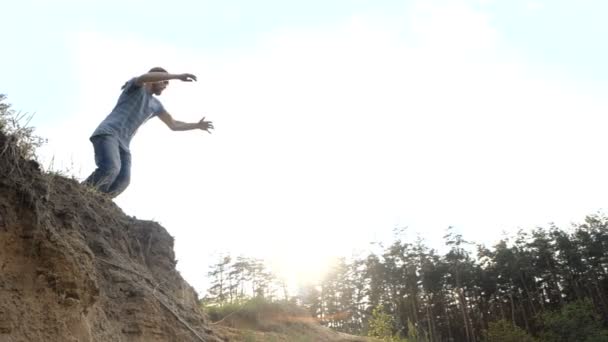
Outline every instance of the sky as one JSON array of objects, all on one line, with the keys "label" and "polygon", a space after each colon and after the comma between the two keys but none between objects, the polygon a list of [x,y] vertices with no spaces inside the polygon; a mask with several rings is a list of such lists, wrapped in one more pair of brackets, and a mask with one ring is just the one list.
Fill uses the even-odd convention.
[{"label": "sky", "polygon": [[279,275],[297,283],[319,278],[333,257],[348,257],[366,252],[373,241],[390,241],[395,227],[407,227],[405,239],[424,238],[430,246],[441,249],[446,228],[452,226],[468,240],[491,245],[505,234],[554,223],[564,228],[606,208],[608,201],[608,97],[608,46],[603,43],[608,32],[606,1],[446,0],[373,1],[359,0],[258,1],[22,0],[3,5],[1,15],[0,93],[5,93],[15,109],[34,114],[32,125],[49,142],[38,152],[45,167],[85,179],[95,168],[89,135],[113,107],[124,82],[156,65],[175,73],[189,72],[199,76],[196,84],[173,81],[159,99],[176,119],[194,123],[204,116],[215,123],[215,132],[172,132],[157,119],[144,124],[132,142],[133,166],[131,186],[115,201],[127,214],[160,222],[174,238],[179,271],[202,294],[206,288],[208,267],[223,253],[264,258]]}]

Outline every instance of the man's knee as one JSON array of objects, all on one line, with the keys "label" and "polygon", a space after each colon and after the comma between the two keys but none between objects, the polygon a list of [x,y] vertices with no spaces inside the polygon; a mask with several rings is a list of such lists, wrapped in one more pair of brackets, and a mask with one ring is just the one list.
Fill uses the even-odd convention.
[{"label": "man's knee", "polygon": [[114,182],[120,173],[120,165],[107,165],[106,167],[100,168],[100,171],[103,176],[103,178],[108,180],[110,183]]}]

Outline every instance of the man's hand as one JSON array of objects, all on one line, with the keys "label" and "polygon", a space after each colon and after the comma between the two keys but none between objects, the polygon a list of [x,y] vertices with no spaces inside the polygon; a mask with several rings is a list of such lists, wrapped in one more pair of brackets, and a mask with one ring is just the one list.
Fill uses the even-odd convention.
[{"label": "man's hand", "polygon": [[199,121],[198,126],[201,130],[204,130],[211,134],[210,129],[214,129],[213,123],[210,121],[205,121],[205,117],[204,117]]},{"label": "man's hand", "polygon": [[183,74],[176,75],[178,79],[185,82],[189,82],[196,81],[197,79],[197,77],[195,75],[187,73],[183,73]]}]

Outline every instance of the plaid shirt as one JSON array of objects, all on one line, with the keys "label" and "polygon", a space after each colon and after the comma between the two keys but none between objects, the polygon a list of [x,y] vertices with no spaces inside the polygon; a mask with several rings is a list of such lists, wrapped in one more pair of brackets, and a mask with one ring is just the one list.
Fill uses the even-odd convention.
[{"label": "plaid shirt", "polygon": [[112,135],[117,137],[121,148],[129,152],[129,143],[139,127],[149,119],[163,112],[164,108],[160,101],[157,99],[143,87],[136,84],[136,79],[134,78],[127,82],[112,112],[101,122],[92,135],[92,136],[105,135]]}]

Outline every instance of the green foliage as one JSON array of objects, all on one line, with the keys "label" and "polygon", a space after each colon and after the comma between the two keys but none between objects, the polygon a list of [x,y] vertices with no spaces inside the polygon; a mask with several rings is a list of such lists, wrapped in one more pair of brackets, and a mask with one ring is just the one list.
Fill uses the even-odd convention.
[{"label": "green foliage", "polygon": [[566,305],[559,310],[545,313],[542,316],[545,329],[541,336],[543,342],[568,342],[572,341],[589,342],[597,342],[608,341],[608,330],[603,329],[600,318],[594,311],[592,304],[589,300],[580,300]]},{"label": "green foliage", "polygon": [[31,115],[18,112],[12,109],[10,104],[6,103],[6,95],[0,93],[0,131],[14,140],[14,145],[16,148],[19,155],[26,159],[36,159],[36,149],[44,144],[46,140],[34,134],[34,127],[27,127],[32,117]]},{"label": "green foliage", "polygon": [[505,320],[501,320],[494,322],[490,322],[488,330],[484,332],[484,337],[485,341],[490,342],[535,342],[537,341],[534,337],[530,335],[525,331],[517,326]]},{"label": "green foliage", "polygon": [[393,332],[393,317],[385,312],[381,306],[377,306],[377,307],[373,309],[371,318],[369,324],[368,336],[376,338],[381,340],[385,342],[407,342],[407,340],[397,337]]},{"label": "green foliage", "polygon": [[383,339],[392,337],[393,333],[392,322],[392,317],[385,313],[381,306],[378,306],[372,310],[372,317],[369,323],[369,327],[368,336]]},{"label": "green foliage", "polygon": [[229,315],[239,311],[244,308],[245,302],[240,304],[237,303],[227,304],[221,306],[215,305],[211,305],[204,302],[203,301],[202,306],[204,310],[207,314],[212,322],[216,322],[221,320]]}]

